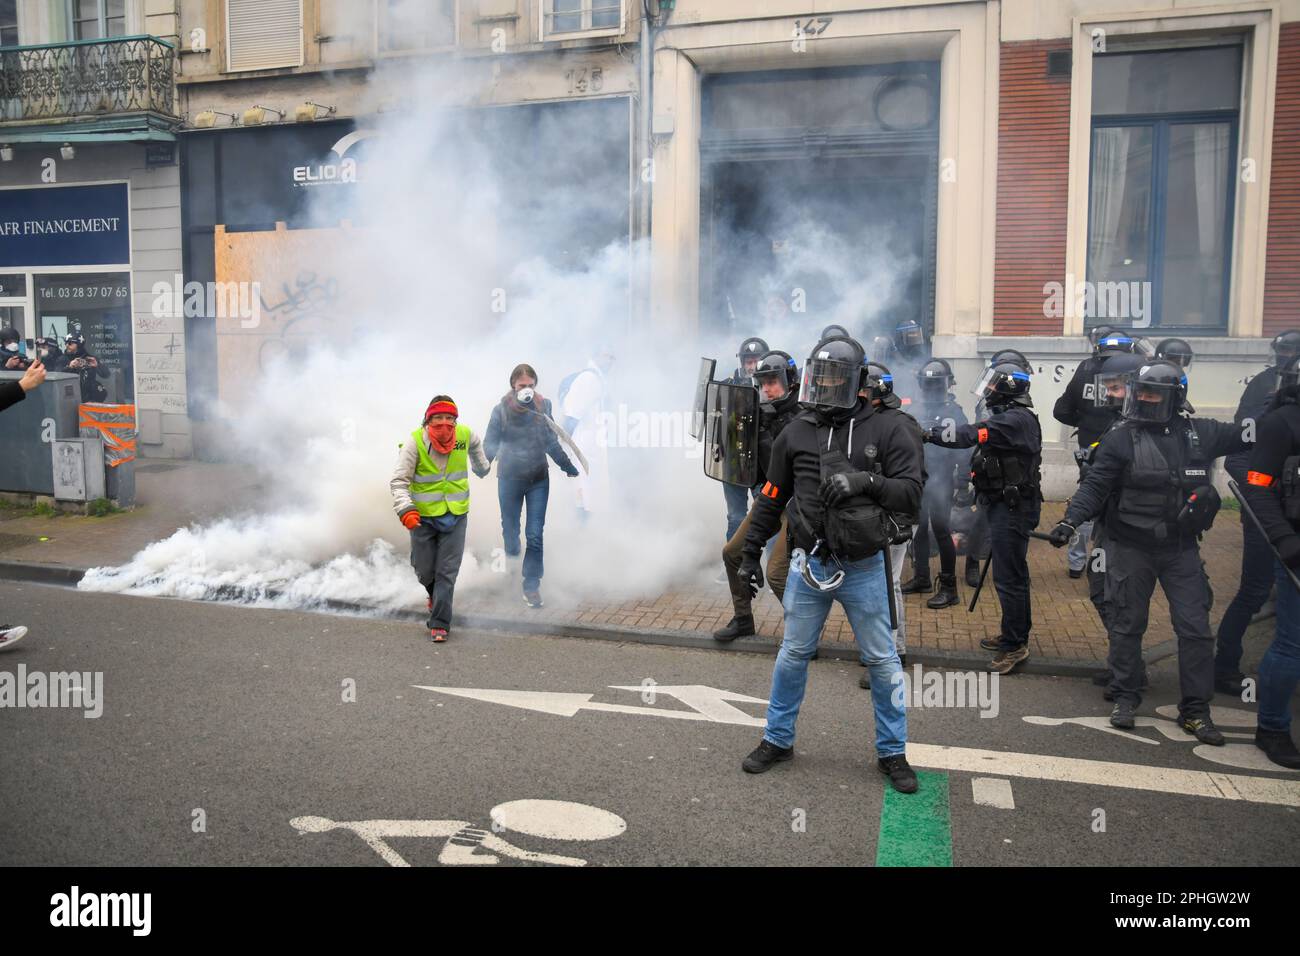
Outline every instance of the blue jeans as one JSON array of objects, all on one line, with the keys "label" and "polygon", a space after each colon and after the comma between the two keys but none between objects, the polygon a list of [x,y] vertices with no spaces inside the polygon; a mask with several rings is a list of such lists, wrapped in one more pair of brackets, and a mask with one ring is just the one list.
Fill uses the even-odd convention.
[{"label": "blue jeans", "polygon": [[1289,732],[1292,720],[1290,709],[1290,701],[1300,680],[1300,596],[1281,565],[1275,562],[1275,574],[1277,590],[1276,634],[1259,665],[1259,689],[1258,726],[1264,730]]},{"label": "blue jeans", "polygon": [[536,591],[544,574],[543,557],[543,532],[549,494],[549,477],[535,481],[498,478],[498,490],[504,546],[507,556],[516,557],[520,554],[520,516],[525,504],[527,508],[525,530],[526,550],[523,563],[523,591]]},{"label": "blue jeans", "polygon": [[[849,620],[863,661],[869,667],[876,731],[876,752],[881,757],[905,753],[907,728],[901,666],[890,631],[884,564],[885,551],[857,562],[844,562],[845,578],[837,590],[823,593],[807,585],[794,561],[791,566],[784,598],[784,637],[775,664],[764,739],[782,748],[793,746],[795,724],[805,692],[808,662],[815,651],[833,601],[839,600]],[[838,567],[832,562],[824,565],[820,558],[807,559],[814,578],[825,579]]]},{"label": "blue jeans", "polygon": [[[1226,609],[1218,629],[1216,642],[1215,671],[1216,677],[1230,677],[1239,673],[1243,649],[1242,643],[1244,634],[1252,618],[1266,603],[1273,585],[1274,559],[1272,549],[1248,517],[1242,514],[1243,544],[1239,589]],[[1288,581],[1287,588],[1292,589]]]}]

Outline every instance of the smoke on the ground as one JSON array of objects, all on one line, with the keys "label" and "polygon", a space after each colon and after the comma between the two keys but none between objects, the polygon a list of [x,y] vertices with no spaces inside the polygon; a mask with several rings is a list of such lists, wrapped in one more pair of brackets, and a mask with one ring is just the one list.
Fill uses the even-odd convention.
[{"label": "smoke on the ground", "polygon": [[[609,219],[609,196],[591,196],[585,162],[601,151],[575,140],[572,122],[497,114],[491,124],[472,122],[429,92],[429,103],[373,119],[355,203],[352,238],[341,253],[323,248],[310,267],[319,275],[337,275],[348,327],[268,366],[250,393],[220,410],[233,425],[240,457],[267,474],[266,496],[241,511],[178,532],[145,548],[123,567],[92,569],[82,588],[190,598],[263,600],[289,607],[348,600],[383,608],[419,605],[424,595],[407,562],[408,537],[393,511],[388,484],[401,442],[408,441],[432,395],[446,392],[458,403],[462,421],[483,437],[492,408],[508,390],[510,369],[524,361],[538,369],[540,394],[554,398],[562,379],[604,349],[615,355],[607,377],[607,467],[606,504],[582,524],[576,506],[576,483],[551,466],[543,590],[549,602],[621,595],[650,595],[685,584],[710,584],[718,570],[726,520],[722,487],[702,474],[700,445],[687,435],[700,356],[717,357],[719,376],[731,374],[740,337],[757,333],[802,361],[825,323],[840,321],[857,334],[899,290],[894,277],[911,263],[891,251],[888,230],[879,230],[868,246],[851,243],[811,215],[783,215],[777,241],[784,271],[730,269],[731,282],[752,286],[749,299],[791,298],[793,284],[808,276],[836,294],[819,309],[736,317],[704,316],[705,331],[683,334],[684,317],[659,315],[658,324],[630,319],[643,248],[623,237],[591,247],[587,227]],[[503,559],[496,464],[487,479],[472,477],[468,545],[456,593],[498,594],[518,608],[519,566]],[[440,74],[405,87],[465,97],[464,76]],[[562,175],[538,172],[559,163]],[[375,103],[388,99],[377,84]]]}]

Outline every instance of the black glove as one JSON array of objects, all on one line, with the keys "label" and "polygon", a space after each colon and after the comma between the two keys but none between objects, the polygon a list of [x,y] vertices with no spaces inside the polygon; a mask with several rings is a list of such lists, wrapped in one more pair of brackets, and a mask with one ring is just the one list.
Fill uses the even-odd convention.
[{"label": "black glove", "polygon": [[579,472],[576,466],[570,464],[568,467],[563,469],[564,473],[571,478],[578,478]]},{"label": "black glove", "polygon": [[1070,540],[1074,535],[1076,530],[1075,526],[1063,520],[1060,522],[1050,531],[1048,536],[1051,544],[1057,548],[1063,547],[1068,544]]},{"label": "black glove", "polygon": [[849,472],[830,476],[821,485],[820,492],[822,499],[829,505],[833,507],[848,498],[866,494],[875,495],[874,489],[878,486],[877,476],[869,472]]},{"label": "black glove", "polygon": [[1279,556],[1284,564],[1294,570],[1300,568],[1300,534],[1291,534],[1278,541],[1276,545]]},{"label": "black glove", "polygon": [[751,599],[756,598],[758,591],[764,586],[764,577],[758,557],[746,554],[742,558],[737,574],[738,580],[748,588]]},{"label": "black glove", "polygon": [[937,423],[927,429],[923,437],[923,442],[937,442],[941,441],[943,437],[944,425]]}]

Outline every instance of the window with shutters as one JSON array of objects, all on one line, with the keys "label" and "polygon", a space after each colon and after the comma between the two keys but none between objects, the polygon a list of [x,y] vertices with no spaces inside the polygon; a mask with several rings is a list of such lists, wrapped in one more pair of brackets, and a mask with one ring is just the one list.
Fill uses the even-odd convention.
[{"label": "window with shutters", "polygon": [[452,46],[456,41],[456,0],[381,0],[380,47],[382,54],[434,49]]},{"label": "window with shutters", "polygon": [[231,72],[302,66],[303,62],[303,27],[302,0],[226,0],[226,28],[227,70]]},{"label": "window with shutters", "polygon": [[600,36],[615,35],[624,32],[625,16],[625,0],[541,0],[542,39],[566,39],[576,36]]}]

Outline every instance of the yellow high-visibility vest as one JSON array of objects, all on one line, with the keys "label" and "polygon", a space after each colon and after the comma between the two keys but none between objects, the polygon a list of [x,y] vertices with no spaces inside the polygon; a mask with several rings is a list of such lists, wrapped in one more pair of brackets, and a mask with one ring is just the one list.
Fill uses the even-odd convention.
[{"label": "yellow high-visibility vest", "polygon": [[454,516],[467,513],[469,506],[468,446],[470,439],[470,427],[458,423],[455,428],[455,446],[449,456],[444,470],[439,470],[426,446],[426,437],[423,427],[412,432],[412,440],[416,443],[419,459],[416,474],[412,477],[409,488],[412,499],[420,516],[438,517],[450,511]]}]

